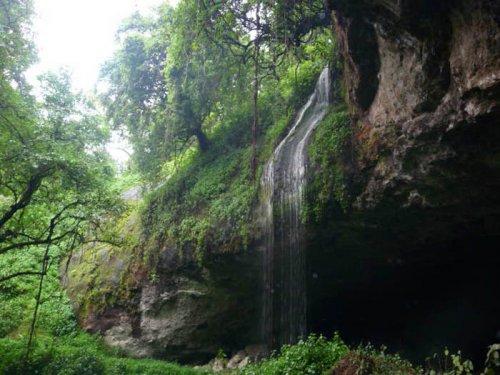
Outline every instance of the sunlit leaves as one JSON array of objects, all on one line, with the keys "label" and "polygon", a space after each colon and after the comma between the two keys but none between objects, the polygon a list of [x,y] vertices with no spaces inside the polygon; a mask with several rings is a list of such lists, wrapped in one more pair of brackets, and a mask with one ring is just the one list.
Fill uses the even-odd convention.
[{"label": "sunlit leaves", "polygon": [[34,49],[32,41],[28,37],[30,30],[30,20],[33,10],[32,0],[0,0],[0,76],[7,81],[14,80],[19,84],[21,81],[21,76],[24,71],[34,59]]}]

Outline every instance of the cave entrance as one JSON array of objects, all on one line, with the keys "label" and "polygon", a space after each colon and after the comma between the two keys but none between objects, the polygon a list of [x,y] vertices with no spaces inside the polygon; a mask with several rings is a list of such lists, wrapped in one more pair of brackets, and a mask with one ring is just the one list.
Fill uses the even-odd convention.
[{"label": "cave entrance", "polygon": [[414,244],[405,243],[389,232],[380,235],[380,229],[373,228],[373,234],[366,230],[349,232],[350,241],[334,235],[327,229],[311,241],[308,254],[309,272],[310,330],[330,336],[337,330],[345,341],[351,345],[369,342],[377,346],[384,344],[392,352],[399,352],[408,359],[421,363],[433,353],[443,353],[445,346],[454,351],[461,350],[465,357],[473,360],[475,364],[482,365],[488,346],[500,340],[500,300],[498,296],[499,285],[500,255],[499,248],[500,236],[465,235],[443,241]]}]

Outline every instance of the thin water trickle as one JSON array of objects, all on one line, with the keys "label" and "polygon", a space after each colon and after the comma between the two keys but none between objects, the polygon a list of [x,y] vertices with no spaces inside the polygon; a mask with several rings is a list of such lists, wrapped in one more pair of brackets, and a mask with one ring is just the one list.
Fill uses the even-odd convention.
[{"label": "thin water trickle", "polygon": [[278,146],[265,166],[261,182],[263,200],[264,229],[265,233],[264,276],[263,336],[270,349],[282,345],[296,342],[299,337],[306,334],[307,324],[306,263],[303,240],[303,226],[301,220],[305,186],[307,178],[307,145],[312,131],[325,116],[329,102],[330,82],[329,71],[326,67],[320,75],[314,92],[299,112],[288,134]]}]

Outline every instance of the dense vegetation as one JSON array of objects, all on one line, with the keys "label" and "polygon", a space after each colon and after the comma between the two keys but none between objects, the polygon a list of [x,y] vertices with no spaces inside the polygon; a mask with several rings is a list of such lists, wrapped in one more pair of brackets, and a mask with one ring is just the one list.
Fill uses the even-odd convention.
[{"label": "dense vegetation", "polygon": [[[335,56],[333,39],[328,28],[323,27],[315,12],[322,7],[314,2],[290,10],[289,16],[310,25],[297,31],[294,43],[281,41],[279,35],[286,31],[280,23],[283,17],[264,2],[244,5],[245,12],[236,11],[237,2],[227,2],[228,11],[222,15],[220,6],[207,2],[184,1],[174,10],[167,6],[162,6],[156,18],[146,18],[136,14],[125,22],[119,33],[121,48],[103,69],[103,77],[110,87],[102,97],[111,126],[128,132],[134,148],[133,165],[141,174],[147,191],[142,216],[145,240],[143,258],[156,259],[154,251],[168,244],[200,262],[208,253],[237,251],[247,246],[256,230],[252,226],[252,210],[256,203],[261,167],[270,156],[296,111],[310,93],[320,72]],[[252,11],[261,6],[262,20],[252,19]],[[302,37],[309,43],[300,43]]]},{"label": "dense vegetation", "polygon": [[[40,78],[41,95],[36,96],[23,75],[37,55],[28,36],[33,7],[30,0],[0,0],[0,301],[0,374],[186,374],[209,373],[210,369],[194,369],[158,361],[130,359],[117,350],[111,349],[100,339],[80,331],[69,298],[60,285],[74,252],[87,261],[71,275],[97,283],[108,276],[105,269],[94,273],[95,255],[105,247],[125,262],[138,262],[149,269],[148,281],[154,283],[158,250],[168,245],[200,265],[211,254],[245,250],[255,235],[254,210],[258,197],[261,168],[284,135],[298,108],[304,103],[323,67],[328,64],[339,74],[341,68],[321,1],[297,2],[183,0],[176,9],[164,4],[153,18],[133,14],[118,31],[119,50],[102,68],[102,79],[108,83],[97,104],[71,88],[71,78],[67,72],[48,73]],[[331,374],[335,366],[353,367],[360,373],[423,373],[395,355],[368,347],[350,350],[337,335],[329,339],[313,335],[293,346],[286,346],[269,358],[233,373],[244,374]],[[335,101],[317,131],[309,152],[316,174],[308,190],[307,219],[320,221],[331,204],[345,210],[349,206],[348,183],[341,167],[341,159],[349,156],[350,122],[339,85]],[[116,176],[113,164],[104,148],[112,128],[127,134],[134,150],[127,176]],[[471,373],[470,363],[447,353],[436,370],[453,374]],[[121,288],[105,290],[107,298],[126,304],[128,283],[126,267],[120,277]],[[144,193],[143,203],[127,202],[119,197],[125,190],[138,183]],[[91,294],[72,299],[88,309],[108,303]],[[489,365],[498,365],[497,351],[492,350]],[[126,226],[134,227],[125,234],[118,232]],[[106,111],[102,117],[97,109],[100,104]]]},{"label": "dense vegetation", "polygon": [[[113,176],[113,166],[104,150],[108,132],[93,104],[83,96],[72,91],[69,75],[64,71],[57,74],[48,73],[40,77],[40,95],[35,98],[22,73],[34,58],[33,46],[26,38],[31,12],[30,2],[2,2],[1,14],[2,30],[1,38],[0,89],[0,225],[0,335],[28,335],[27,352],[28,357],[34,342],[37,319],[50,334],[59,335],[75,328],[75,322],[66,297],[56,281],[47,283],[47,279],[58,280],[58,270],[62,257],[79,245],[89,241],[113,242],[113,234],[99,230],[103,217],[120,211],[122,206],[110,181]],[[57,312],[54,316],[44,313],[45,308]]]},{"label": "dense vegetation", "polygon": [[[13,349],[3,364],[5,371],[22,357],[28,366],[47,366],[49,372],[77,371],[78,365],[97,373],[105,367],[91,356],[110,356],[94,339],[79,333],[69,300],[59,285],[59,272],[65,273],[74,249],[82,248],[91,253],[105,246],[114,249],[138,249],[136,241],[115,233],[107,222],[122,214],[124,222],[140,209],[143,223],[134,234],[147,241],[139,247],[148,252],[141,260],[154,259],[159,244],[171,241],[180,249],[192,249],[199,263],[211,251],[236,251],[250,242],[252,208],[257,196],[259,170],[281,137],[294,113],[310,92],[320,71],[333,55],[333,41],[316,13],[323,8],[321,2],[292,6],[281,4],[279,10],[264,2],[247,3],[228,2],[221,6],[211,2],[183,1],[175,10],[165,4],[152,19],[136,14],[125,21],[119,32],[120,50],[103,67],[102,74],[108,88],[100,97],[107,116],[102,118],[92,101],[71,89],[71,78],[67,72],[49,73],[40,78],[40,95],[36,96],[24,77],[25,70],[36,58],[35,49],[28,36],[32,11],[31,1],[2,2],[1,96],[0,265],[1,297],[0,330],[4,346]],[[114,167],[104,148],[109,136],[109,126],[128,135],[134,149],[130,174],[138,173],[146,195],[144,204],[126,209],[127,203],[119,199],[125,184],[115,180]],[[77,342],[90,352],[88,358],[64,349]],[[84,295],[86,305],[100,303]],[[59,358],[66,355],[74,359],[64,364]]]}]

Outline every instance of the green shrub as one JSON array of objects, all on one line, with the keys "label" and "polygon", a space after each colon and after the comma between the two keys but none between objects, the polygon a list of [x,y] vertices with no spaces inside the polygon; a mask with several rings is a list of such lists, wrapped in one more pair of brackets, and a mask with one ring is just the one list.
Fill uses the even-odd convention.
[{"label": "green shrub", "polygon": [[342,369],[342,370],[349,369],[360,375],[416,375],[421,373],[420,368],[414,368],[410,362],[402,358],[397,354],[387,353],[386,348],[382,346],[380,349],[375,349],[371,344],[364,346],[360,346],[356,349],[351,351],[337,364],[336,368],[337,370]]},{"label": "green shrub", "polygon": [[486,354],[485,367],[486,367],[482,375],[492,375],[500,373],[500,343],[490,345],[487,355]]},{"label": "green shrub", "polygon": [[26,338],[15,339],[8,338],[0,339],[0,375],[25,375],[29,374],[54,375],[123,375],[127,374],[136,375],[189,375],[204,374],[208,372],[157,360],[123,358],[119,350],[107,347],[101,339],[87,334],[82,333],[58,338],[41,337],[36,341],[28,361],[26,358]]},{"label": "green shrub", "polygon": [[61,336],[70,334],[76,332],[77,328],[77,321],[66,293],[58,291],[52,294],[51,298],[43,302],[40,313],[40,317],[37,323],[40,326],[46,328],[53,336]]},{"label": "green shrub", "polygon": [[294,375],[303,375],[308,374],[321,375],[331,368],[348,350],[347,346],[344,344],[338,335],[329,340],[320,335],[311,334],[307,339],[301,340],[295,345],[284,345],[279,352],[268,359],[247,367],[239,373],[243,375],[279,375],[283,374]]},{"label": "green shrub", "polygon": [[68,350],[65,348],[62,350],[58,350],[57,353],[44,371],[44,374],[51,375],[105,375],[105,370],[104,363],[100,356],[91,350],[90,351],[85,348],[79,348],[76,350]]},{"label": "green shrub", "polygon": [[37,374],[41,374],[42,372],[52,360],[53,354],[50,347],[43,344],[39,345],[35,345],[33,352],[28,361],[26,358],[26,353],[27,347],[26,340],[15,340],[8,338],[0,339],[0,374],[5,375],[16,375]]},{"label": "green shrub", "polygon": [[472,362],[462,357],[461,350],[456,353],[452,353],[446,348],[442,354],[435,353],[430,357],[426,359],[427,374],[432,375],[444,374],[445,375],[472,375],[474,372],[474,368]]}]

